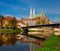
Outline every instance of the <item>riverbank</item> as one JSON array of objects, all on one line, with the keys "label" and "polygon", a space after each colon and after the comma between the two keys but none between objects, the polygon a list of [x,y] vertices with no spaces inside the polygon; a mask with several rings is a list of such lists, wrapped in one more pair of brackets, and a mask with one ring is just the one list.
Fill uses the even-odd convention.
[{"label": "riverbank", "polygon": [[0,34],[4,34],[11,33],[21,33],[21,30],[19,29],[0,29]]}]

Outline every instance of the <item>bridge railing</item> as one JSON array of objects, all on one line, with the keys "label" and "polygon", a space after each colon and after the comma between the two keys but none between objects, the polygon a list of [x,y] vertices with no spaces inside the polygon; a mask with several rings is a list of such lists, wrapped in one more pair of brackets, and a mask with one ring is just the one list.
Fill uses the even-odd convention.
[{"label": "bridge railing", "polygon": [[27,29],[32,28],[43,27],[47,27],[56,28],[60,26],[60,23],[55,23],[57,24],[50,24],[38,25],[33,26],[21,27],[23,31],[22,35],[23,34],[24,35],[28,35],[29,30]]}]

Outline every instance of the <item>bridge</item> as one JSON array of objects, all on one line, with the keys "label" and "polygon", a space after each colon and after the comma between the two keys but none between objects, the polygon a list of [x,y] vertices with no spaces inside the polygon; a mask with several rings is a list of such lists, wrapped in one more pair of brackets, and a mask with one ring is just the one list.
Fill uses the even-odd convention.
[{"label": "bridge", "polygon": [[33,26],[21,27],[22,29],[26,28],[30,28],[41,27],[56,27],[60,26],[60,23],[55,23],[57,24],[49,24],[37,25]]},{"label": "bridge", "polygon": [[28,36],[34,38],[41,39],[45,40],[45,38],[39,37],[28,35],[29,30],[27,29],[31,28],[42,27],[48,27],[55,28],[59,28],[60,24],[60,23],[56,23],[54,24],[50,24],[38,25],[33,26],[21,27],[23,29],[23,33],[22,34],[26,36]]}]

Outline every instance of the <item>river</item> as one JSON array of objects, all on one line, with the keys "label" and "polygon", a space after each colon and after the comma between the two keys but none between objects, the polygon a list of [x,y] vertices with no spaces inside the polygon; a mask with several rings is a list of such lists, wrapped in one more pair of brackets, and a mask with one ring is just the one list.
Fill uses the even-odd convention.
[{"label": "river", "polygon": [[40,41],[39,40],[28,37],[26,37],[24,36],[19,39],[20,38],[15,36],[17,35],[12,34],[14,35],[7,34],[9,35],[0,35],[0,51],[33,51],[36,45],[39,49],[40,45]]}]

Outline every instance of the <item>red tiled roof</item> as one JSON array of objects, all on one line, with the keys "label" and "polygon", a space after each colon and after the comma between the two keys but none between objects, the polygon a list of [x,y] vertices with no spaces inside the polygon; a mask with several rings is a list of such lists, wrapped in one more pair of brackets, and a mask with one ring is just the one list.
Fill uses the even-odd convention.
[{"label": "red tiled roof", "polygon": [[34,20],[39,20],[41,18],[39,17],[35,18],[32,19]]},{"label": "red tiled roof", "polygon": [[12,17],[11,16],[7,16],[3,19],[8,20],[12,20]]}]

